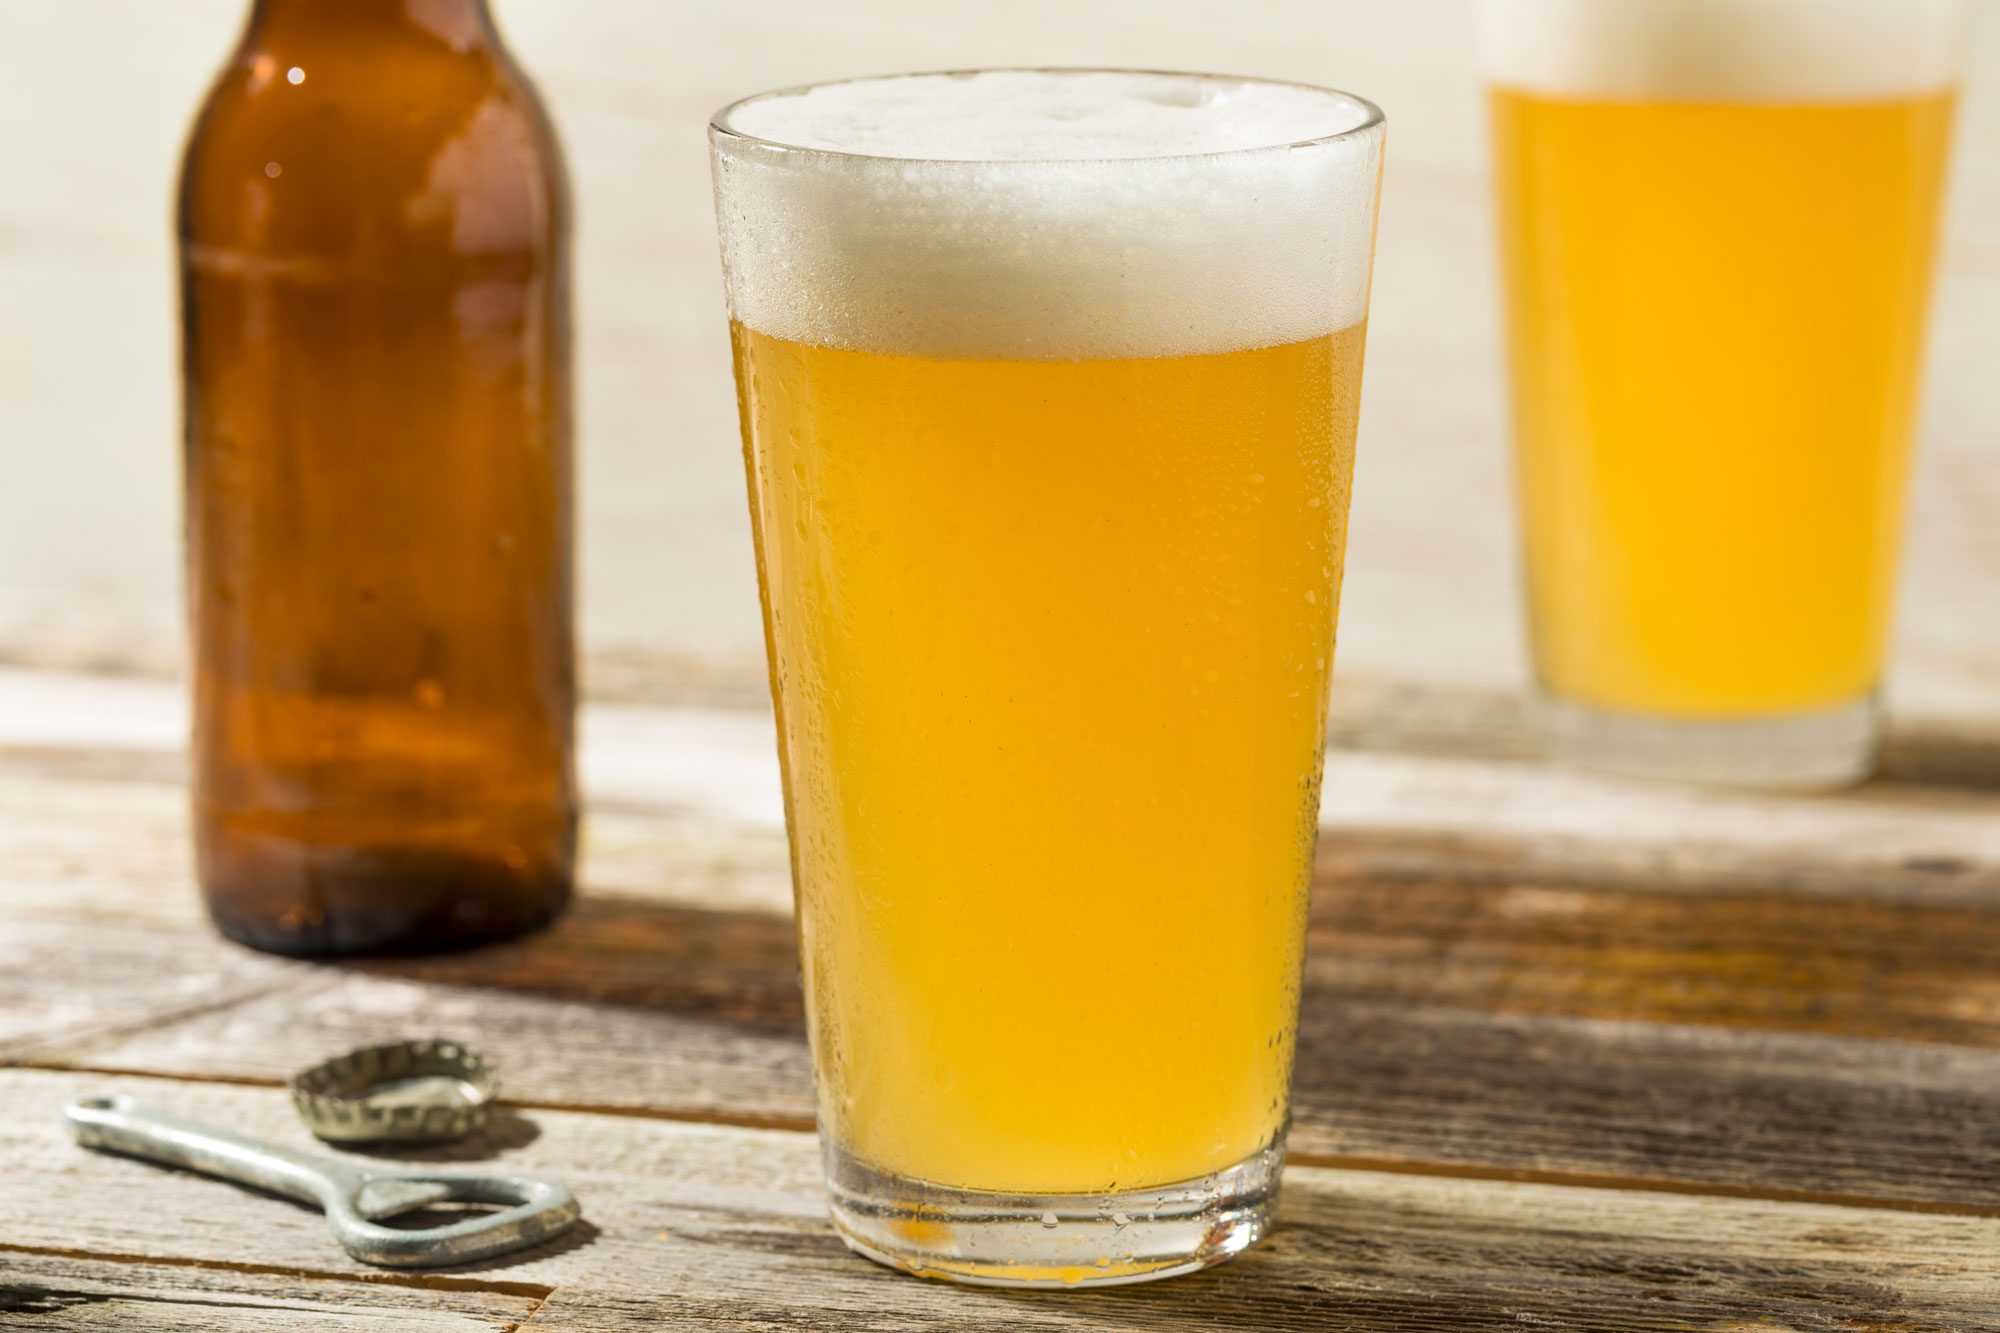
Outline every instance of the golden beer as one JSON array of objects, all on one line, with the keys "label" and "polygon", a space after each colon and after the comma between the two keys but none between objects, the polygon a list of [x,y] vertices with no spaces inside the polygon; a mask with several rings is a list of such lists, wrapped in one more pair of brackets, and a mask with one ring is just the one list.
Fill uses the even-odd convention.
[{"label": "golden beer", "polygon": [[[1228,126],[1262,85],[1134,75],[1006,74],[867,82],[795,96],[805,120],[827,102],[892,118],[868,96],[922,92],[971,142],[941,162],[885,132],[862,137],[874,154],[799,164],[727,137],[760,132],[758,101],[719,122],[717,172],[744,440],[783,759],[806,988],[836,1219],[857,1249],[917,1271],[1030,1283],[1126,1280],[1210,1263],[1256,1238],[1273,1192],[1286,1111],[1360,379],[1377,139],[1339,144],[1300,178],[1277,152],[1226,168],[1189,156],[1186,132],[1153,123],[1162,110]],[[1286,90],[1307,124],[1240,129],[1260,147],[1355,129],[1361,104],[1314,90]],[[993,105],[1025,107],[1038,124],[1021,143],[985,143],[981,126]],[[1137,148],[1106,160],[1092,123],[1131,116]],[[1160,230],[1200,197],[1226,221]],[[1214,201],[1261,182],[1268,211]]]},{"label": "golden beer", "polygon": [[[1674,1],[1496,0],[1488,5],[1492,122],[1513,374],[1514,420],[1535,655],[1544,690],[1582,715],[1693,725],[1689,745],[1723,747],[1708,755],[1619,756],[1615,734],[1585,760],[1710,776],[1812,781],[1854,775],[1866,761],[1866,741],[1781,753],[1790,740],[1756,724],[1869,710],[1885,656],[1942,188],[1953,117],[1950,5],[1785,0],[1731,8]],[[1737,727],[1766,753],[1724,752]]]},{"label": "golden beer", "polygon": [[[738,328],[736,344],[773,652],[780,691],[807,971],[820,1050],[834,1054],[826,1128],[869,1162],[908,1177],[968,1188],[1067,1194],[1166,1184],[1226,1168],[1274,1142],[1283,1125],[1363,345],[1358,327],[1298,343],[1199,356],[1073,361],[954,360],[802,344]],[[1156,1022],[1163,977],[1200,978],[1198,990],[1168,1000],[1178,1021]]]}]

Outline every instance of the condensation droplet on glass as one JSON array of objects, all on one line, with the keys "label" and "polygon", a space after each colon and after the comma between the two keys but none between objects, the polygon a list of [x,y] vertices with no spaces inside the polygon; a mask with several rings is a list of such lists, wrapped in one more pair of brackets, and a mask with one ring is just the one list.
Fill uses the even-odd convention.
[{"label": "condensation droplet on glass", "polygon": [[282,174],[282,167],[280,163],[273,161],[266,163],[263,170],[266,177],[275,179]]},{"label": "condensation droplet on glass", "polygon": [[305,72],[301,67],[293,66],[288,69],[286,76],[288,82],[294,86],[302,84],[305,80]]}]

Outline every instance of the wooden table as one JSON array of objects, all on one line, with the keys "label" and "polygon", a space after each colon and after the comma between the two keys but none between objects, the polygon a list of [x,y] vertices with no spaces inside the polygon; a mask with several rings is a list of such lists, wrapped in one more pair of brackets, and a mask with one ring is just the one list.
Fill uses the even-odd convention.
[{"label": "wooden table", "polygon": [[[2000,737],[1921,725],[1896,734],[1886,781],[1836,798],[1748,797],[1615,785],[1534,764],[1510,701],[1342,684],[1329,771],[1281,1229],[1251,1256],[1191,1279],[1093,1294],[976,1292],[895,1276],[848,1254],[823,1221],[769,719],[755,709],[653,703],[600,704],[586,717],[587,889],[571,916],[543,937],[455,957],[314,965],[263,957],[221,942],[206,928],[186,866],[179,691],[169,682],[0,671],[0,1327],[136,1329],[1205,1329],[2000,1330]],[[569,1181],[587,1217],[569,1238],[505,1264],[428,1274],[374,1271],[345,1260],[314,1213],[231,1186],[74,1148],[57,1122],[64,1101],[87,1090],[126,1089],[165,1109],[305,1146],[281,1083],[304,1064],[354,1045],[435,1032],[474,1041],[500,1063],[508,1105],[486,1145],[451,1152]]]}]

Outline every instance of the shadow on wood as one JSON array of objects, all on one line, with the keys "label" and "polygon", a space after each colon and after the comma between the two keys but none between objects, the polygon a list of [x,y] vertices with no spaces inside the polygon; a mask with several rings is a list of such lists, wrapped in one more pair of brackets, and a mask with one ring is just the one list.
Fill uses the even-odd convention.
[{"label": "shadow on wood", "polygon": [[377,1144],[355,1143],[339,1145],[342,1151],[359,1155],[412,1163],[455,1163],[488,1161],[498,1155],[527,1147],[539,1138],[541,1132],[533,1117],[507,1105],[497,1105],[492,1108],[488,1122],[480,1132],[466,1139],[445,1143],[389,1143]]},{"label": "shadow on wood", "polygon": [[[1494,760],[1533,760],[1541,755],[1526,699],[1516,694],[1337,678],[1330,712],[1329,741],[1335,747],[1353,750]],[[2000,724],[1970,724],[1927,717],[1889,717],[1875,786],[1951,787],[1987,791],[2000,790]]]},{"label": "shadow on wood", "polygon": [[2000,1047],[2000,899],[1988,907],[1866,897],[1833,897],[1719,885],[1658,891],[1554,882],[1485,882],[1480,878],[1396,877],[1350,864],[1348,849],[1329,839],[1320,856],[1307,958],[1307,991],[1384,1003],[1605,1020],[1711,1025],[1839,1036],[1908,1039]]},{"label": "shadow on wood", "polygon": [[568,914],[545,932],[498,945],[432,958],[373,958],[323,966],[428,983],[482,987],[564,1000],[668,1010],[764,1030],[803,1031],[803,1004],[799,982],[796,937],[790,917],[760,913],[698,910],[595,890],[581,895]]}]

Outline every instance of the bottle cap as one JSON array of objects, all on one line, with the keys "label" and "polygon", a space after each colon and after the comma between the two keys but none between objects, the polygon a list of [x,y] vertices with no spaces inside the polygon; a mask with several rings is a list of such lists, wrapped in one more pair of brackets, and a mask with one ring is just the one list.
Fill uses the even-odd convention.
[{"label": "bottle cap", "polygon": [[290,1082],[294,1104],[311,1132],[329,1142],[447,1142],[465,1138],[485,1126],[498,1090],[497,1077],[482,1055],[463,1044],[446,1038],[394,1042],[350,1052],[301,1072]]}]

